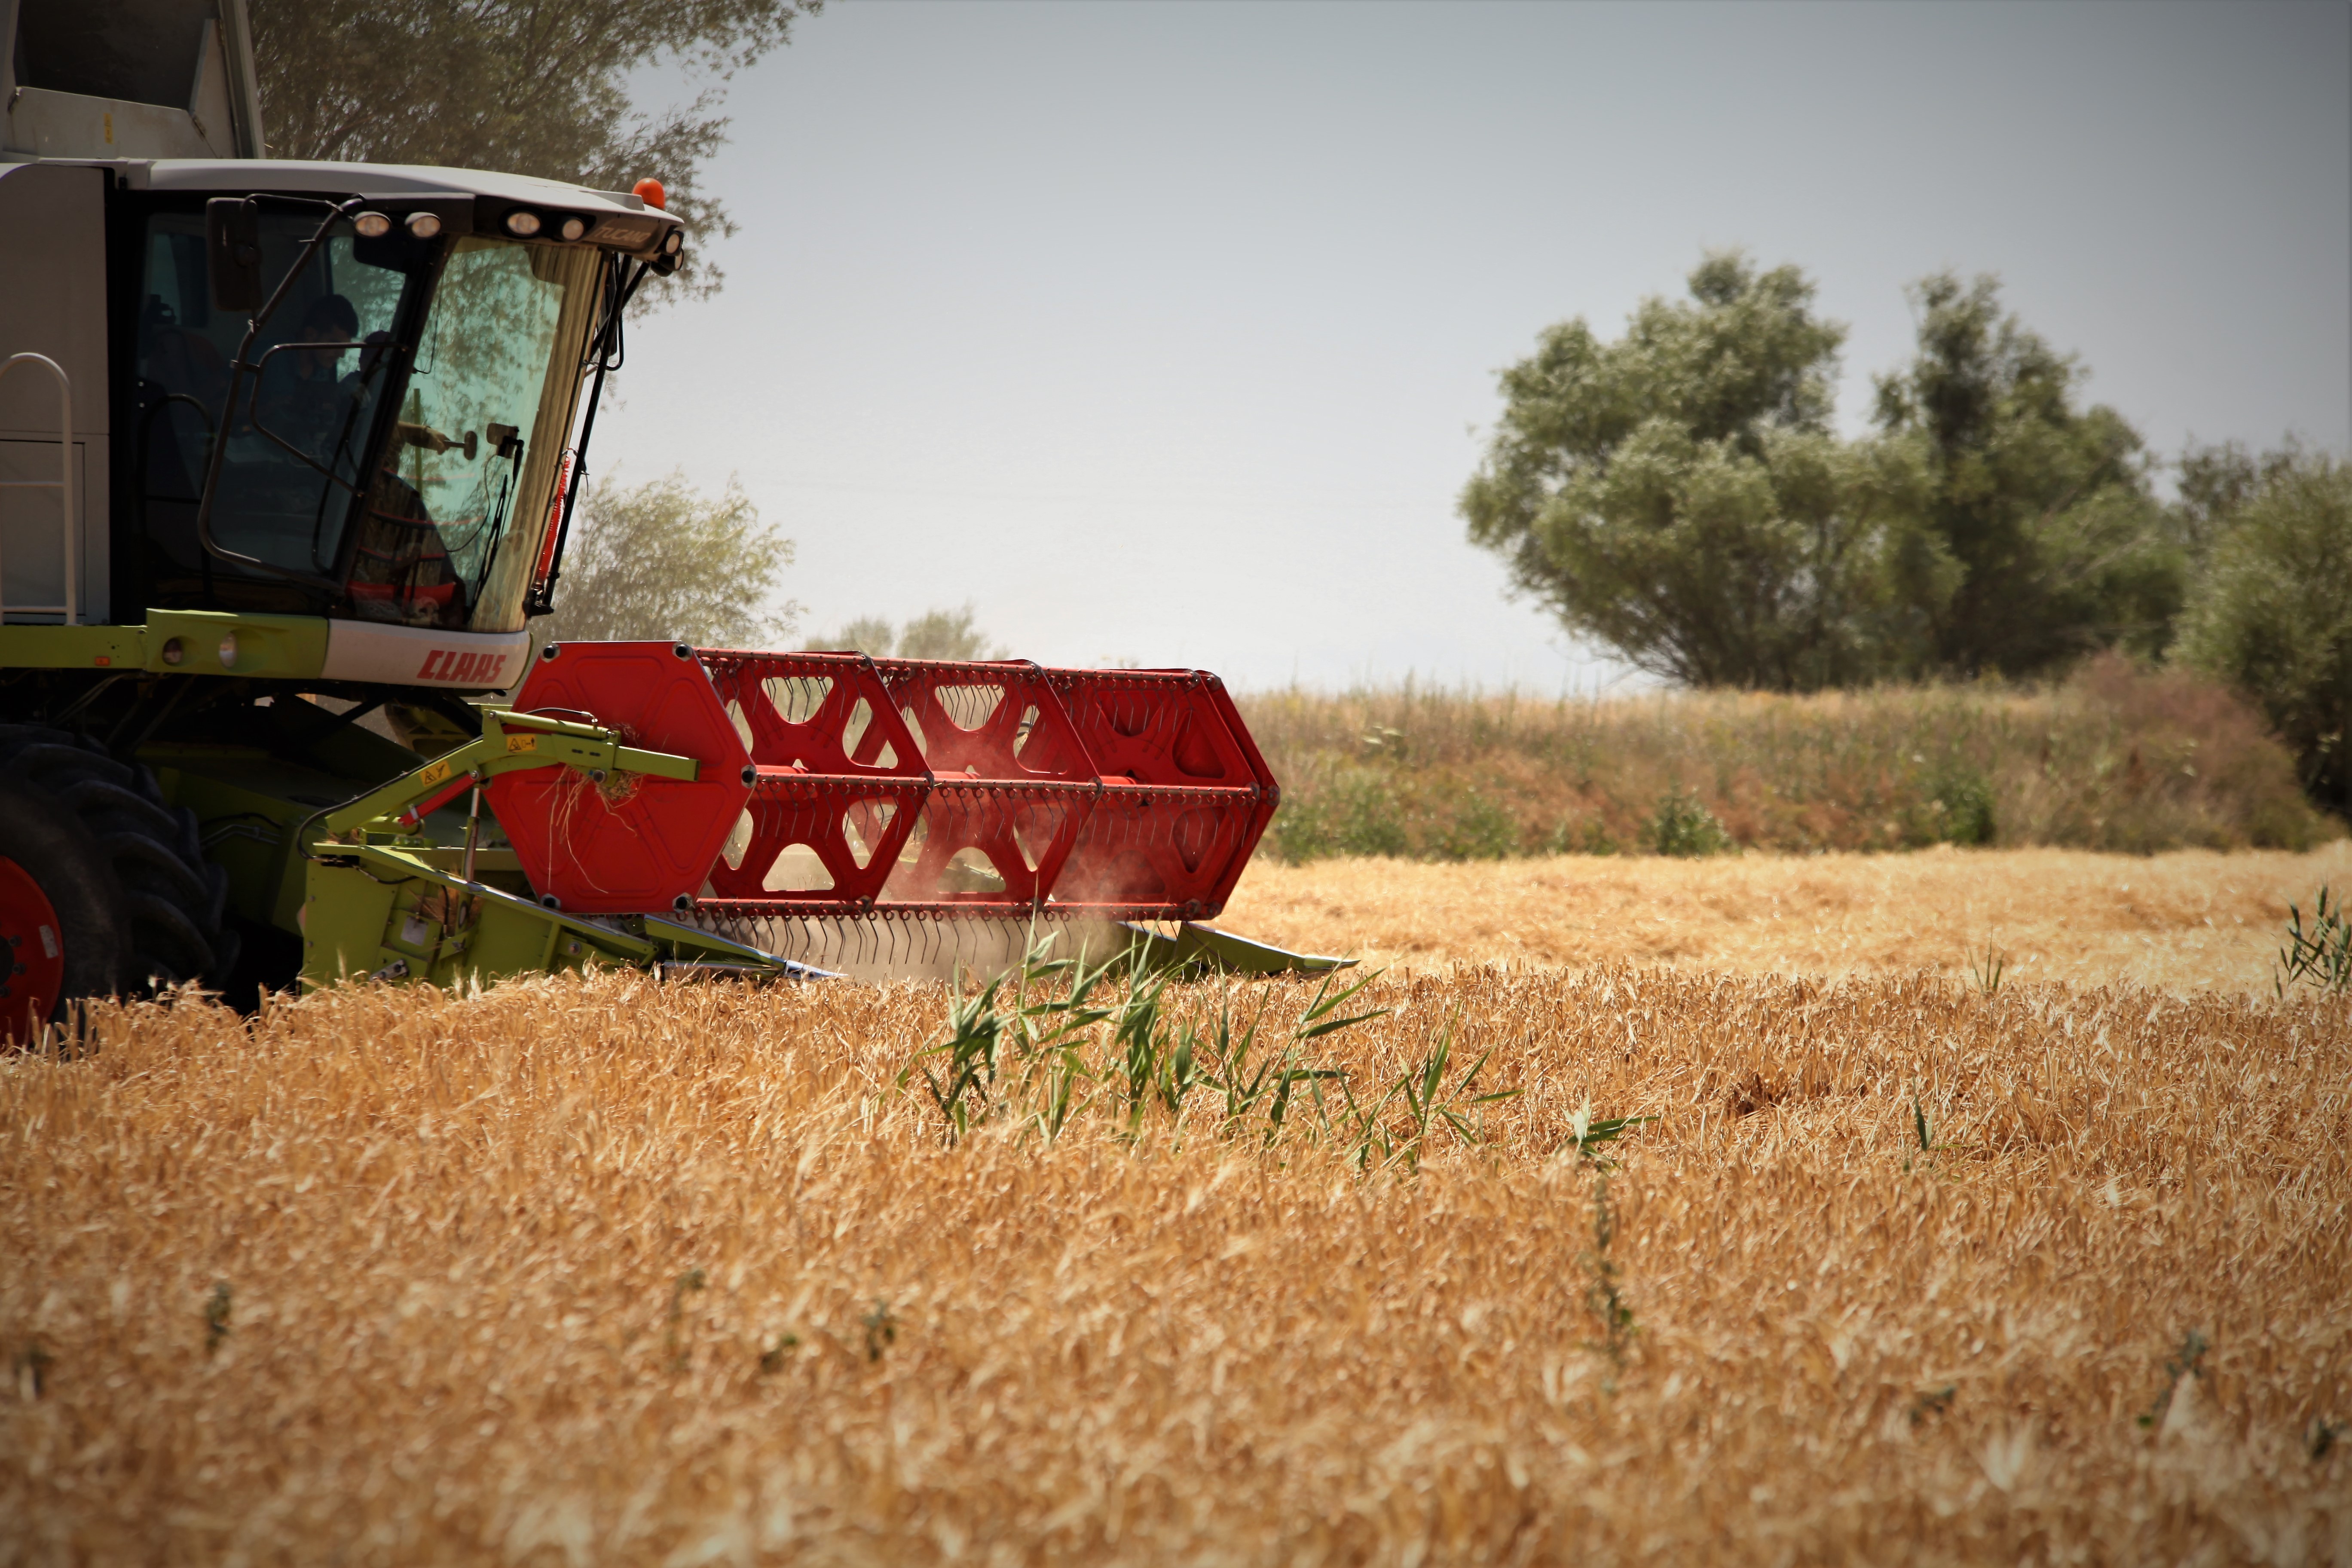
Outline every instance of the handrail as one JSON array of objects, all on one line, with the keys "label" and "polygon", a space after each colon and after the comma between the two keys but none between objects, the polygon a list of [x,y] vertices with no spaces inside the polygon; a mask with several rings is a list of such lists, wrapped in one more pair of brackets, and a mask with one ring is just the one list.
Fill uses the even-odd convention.
[{"label": "handrail", "polygon": [[0,378],[21,363],[31,362],[45,365],[57,380],[60,411],[60,478],[56,480],[0,480],[0,489],[57,489],[60,493],[65,603],[58,606],[26,605],[8,606],[5,599],[5,563],[0,563],[0,621],[11,608],[28,614],[62,613],[67,626],[79,625],[76,605],[79,597],[75,544],[75,513],[72,490],[73,450],[70,380],[62,367],[47,356],[33,352],[17,352],[0,363]]}]

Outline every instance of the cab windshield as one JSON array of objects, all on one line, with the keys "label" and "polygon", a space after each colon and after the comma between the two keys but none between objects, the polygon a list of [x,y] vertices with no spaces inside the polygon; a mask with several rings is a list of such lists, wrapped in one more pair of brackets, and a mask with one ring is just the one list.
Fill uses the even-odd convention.
[{"label": "cab windshield", "polygon": [[[155,604],[328,613],[424,626],[488,631],[518,628],[580,382],[582,354],[600,296],[598,251],[469,237],[434,245],[360,237],[340,224],[310,256],[250,352],[260,374],[239,378],[234,407],[227,406],[228,368],[247,327],[242,314],[209,309],[201,212],[152,214],[143,247],[134,485],[146,598]],[[272,288],[297,262],[318,221],[311,214],[263,214],[263,270]],[[218,559],[203,550],[194,522],[200,487],[215,440],[224,445],[211,531],[224,549],[267,563],[277,574]]]},{"label": "cab windshield", "polygon": [[599,294],[597,252],[470,237],[457,240],[445,264],[360,521],[348,584],[352,613],[360,617],[443,627],[503,631],[519,627],[578,385],[583,346]]}]

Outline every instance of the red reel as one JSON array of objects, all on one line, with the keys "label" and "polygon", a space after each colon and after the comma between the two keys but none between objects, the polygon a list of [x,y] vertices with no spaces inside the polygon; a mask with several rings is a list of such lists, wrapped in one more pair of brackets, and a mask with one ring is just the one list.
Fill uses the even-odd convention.
[{"label": "red reel", "polygon": [[1204,919],[1220,911],[1274,812],[1280,792],[1219,681],[1203,672],[1050,670],[1024,661],[876,660],[860,654],[705,651],[661,642],[554,644],[524,685],[517,708],[616,727],[630,744],[693,757],[704,765],[694,784],[624,774],[598,784],[570,767],[502,774],[488,786],[492,805],[536,890],[583,912],[659,912],[694,899],[705,911],[727,916],[1011,915],[1057,910],[1114,918]]},{"label": "red reel", "polygon": [[529,769],[493,777],[486,795],[537,894],[554,897],[563,910],[585,912],[667,912],[699,893],[751,793],[745,747],[694,649],[659,641],[549,644],[517,697],[517,710],[593,722],[619,731],[626,745],[693,757],[702,765],[694,783],[618,773],[599,783],[571,767]]}]

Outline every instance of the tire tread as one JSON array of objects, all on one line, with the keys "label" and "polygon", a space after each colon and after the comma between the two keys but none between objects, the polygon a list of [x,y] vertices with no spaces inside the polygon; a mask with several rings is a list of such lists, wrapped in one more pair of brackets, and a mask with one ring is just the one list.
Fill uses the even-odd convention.
[{"label": "tire tread", "polygon": [[70,810],[99,843],[121,884],[131,923],[134,963],[151,987],[193,981],[217,984],[225,981],[236,958],[237,936],[226,924],[227,873],[205,858],[197,819],[192,812],[168,805],[151,770],[113,758],[93,741],[43,726],[0,723],[0,768],[39,788]]}]

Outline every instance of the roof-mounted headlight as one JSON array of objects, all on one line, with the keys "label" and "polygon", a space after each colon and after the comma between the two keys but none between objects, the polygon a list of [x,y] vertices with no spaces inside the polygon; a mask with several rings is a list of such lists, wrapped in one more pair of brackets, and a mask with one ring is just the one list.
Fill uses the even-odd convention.
[{"label": "roof-mounted headlight", "polygon": [[437,237],[443,226],[441,217],[430,212],[414,212],[407,216],[404,226],[412,236],[418,240],[429,240]]},{"label": "roof-mounted headlight", "polygon": [[393,222],[385,214],[373,211],[362,211],[352,219],[353,228],[359,236],[371,239],[380,238],[389,233]]},{"label": "roof-mounted headlight", "polygon": [[559,232],[562,238],[568,242],[580,240],[586,232],[587,226],[585,220],[577,216],[568,216],[562,222]]},{"label": "roof-mounted headlight", "polygon": [[663,240],[663,250],[666,255],[676,256],[682,250],[683,236],[680,230],[673,228]]},{"label": "roof-mounted headlight", "polygon": [[520,208],[509,212],[503,222],[508,232],[519,237],[528,237],[537,235],[542,226],[542,221],[535,212]]}]

